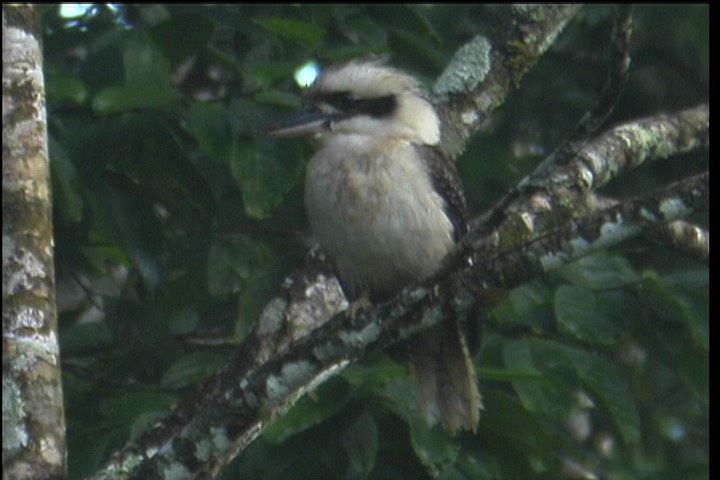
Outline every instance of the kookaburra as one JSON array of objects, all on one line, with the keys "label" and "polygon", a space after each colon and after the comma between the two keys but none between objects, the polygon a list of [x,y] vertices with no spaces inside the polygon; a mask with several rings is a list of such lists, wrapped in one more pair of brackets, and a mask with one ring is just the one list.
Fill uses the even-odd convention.
[{"label": "kookaburra", "polygon": [[[347,297],[355,302],[388,300],[402,289],[431,275],[438,269],[443,258],[466,231],[465,200],[456,167],[436,146],[440,138],[440,121],[434,108],[414,78],[377,60],[354,60],[327,68],[306,93],[310,110],[269,127],[266,133],[279,137],[314,135],[320,146],[308,164],[305,185],[306,209],[314,234],[331,261]],[[456,319],[452,319],[410,340],[403,346],[418,388],[421,410],[431,424],[439,422],[451,435],[462,429],[475,431],[478,422],[481,400],[467,346]]]}]

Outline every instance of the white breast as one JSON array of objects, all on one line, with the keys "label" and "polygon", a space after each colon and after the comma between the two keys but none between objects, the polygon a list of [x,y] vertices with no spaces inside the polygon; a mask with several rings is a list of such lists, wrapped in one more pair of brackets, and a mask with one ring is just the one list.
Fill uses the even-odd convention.
[{"label": "white breast", "polygon": [[453,244],[453,226],[444,210],[444,201],[435,191],[424,161],[415,157],[417,151],[408,142],[396,142],[372,148],[367,147],[367,137],[345,135],[327,144],[310,160],[306,179],[305,197],[309,218],[316,237],[333,262],[337,272],[353,297],[367,291],[377,296],[390,296],[405,286],[432,274]]}]

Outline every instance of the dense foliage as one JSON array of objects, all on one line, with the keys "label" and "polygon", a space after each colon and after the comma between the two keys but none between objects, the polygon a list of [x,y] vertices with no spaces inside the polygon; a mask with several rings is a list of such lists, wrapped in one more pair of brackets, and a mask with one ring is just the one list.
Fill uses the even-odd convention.
[{"label": "dense foliage", "polygon": [[[152,5],[112,6],[98,4],[73,20],[61,16],[58,6],[42,6],[61,327],[71,479],[91,474],[110,453],[168,411],[191,387],[217,370],[287,274],[301,263],[308,244],[301,199],[304,164],[312,149],[305,141],[280,142],[253,134],[273,114],[300,105],[300,91],[292,77],[309,59],[324,63],[370,53],[388,54],[393,64],[413,72],[429,86],[459,46],[479,32],[492,32],[502,7],[474,5]],[[665,247],[639,240],[617,250],[590,257],[513,291],[487,314],[481,351],[475,358],[485,405],[478,432],[451,439],[420,421],[405,369],[378,352],[350,368],[299,403],[229,467],[224,478],[306,479],[417,478],[558,478],[593,473],[599,478],[697,479],[708,478],[709,358],[708,268]],[[594,100],[606,76],[611,6],[586,7],[458,160],[472,212],[480,213],[559,144]],[[636,8],[630,83],[610,123],[692,106],[708,100],[708,6],[644,6]],[[623,198],[706,168],[706,153],[651,164],[605,191]]]}]

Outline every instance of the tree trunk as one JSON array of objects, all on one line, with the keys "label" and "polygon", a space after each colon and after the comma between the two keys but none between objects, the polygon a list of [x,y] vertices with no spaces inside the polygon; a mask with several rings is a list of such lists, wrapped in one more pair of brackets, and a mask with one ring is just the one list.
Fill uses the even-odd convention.
[{"label": "tree trunk", "polygon": [[39,25],[36,13],[32,5],[2,5],[3,78],[3,403],[3,479],[65,479],[65,430],[55,303],[51,204],[44,91]]}]

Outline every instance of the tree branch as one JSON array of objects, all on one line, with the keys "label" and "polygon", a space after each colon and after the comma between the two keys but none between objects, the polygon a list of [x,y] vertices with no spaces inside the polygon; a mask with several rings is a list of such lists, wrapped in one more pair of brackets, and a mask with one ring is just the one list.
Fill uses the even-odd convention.
[{"label": "tree branch", "polygon": [[[505,24],[493,38],[478,37],[462,48],[438,81],[435,89],[444,126],[444,147],[455,156],[461,152],[469,138],[479,127],[490,112],[503,103],[506,95],[513,89],[547,49],[579,9],[578,5],[550,6],[529,5],[508,7]],[[259,366],[274,353],[317,326],[317,322],[344,308],[344,297],[334,277],[317,259],[313,259],[308,267],[294,274],[286,284],[286,295],[277,297],[267,304],[262,317],[219,378],[232,378],[226,373],[229,368],[238,379]],[[172,414],[115,454],[106,467],[92,478],[122,478],[138,464],[149,457],[183,427],[198,410],[198,400],[212,391],[218,391],[223,381],[217,379],[206,383],[185,399]],[[471,59],[474,68],[470,72],[466,67]]]},{"label": "tree branch", "polygon": [[227,390],[217,392],[171,443],[167,445],[130,478],[136,479],[170,478],[171,473],[183,472],[182,478],[207,478],[259,436],[266,427],[290,408],[296,400],[318,386],[369,351],[384,348],[397,341],[406,339],[452,315],[462,315],[473,303],[477,286],[511,288],[518,286],[534,277],[587,255],[610,247],[635,236],[658,223],[669,221],[707,209],[710,175],[706,173],[677,183],[658,192],[625,202],[584,219],[573,221],[519,248],[489,258],[482,252],[477,252],[475,264],[449,276],[431,289],[437,294],[429,295],[431,288],[420,286],[406,289],[394,300],[351,318],[344,313],[338,314],[303,339],[280,352],[244,377],[232,377]]},{"label": "tree branch", "polygon": [[647,233],[647,238],[657,243],[671,247],[692,258],[702,261],[707,261],[709,257],[709,232],[699,226],[680,220],[661,225]]},{"label": "tree branch", "polygon": [[22,479],[32,478],[55,479],[66,478],[66,445],[55,290],[52,211],[41,40],[38,15],[31,4],[2,4],[2,97],[3,129],[2,178],[3,200],[2,218],[3,252],[2,280],[3,310],[3,478]]},{"label": "tree branch", "polygon": [[502,233],[509,229],[517,237],[516,223],[522,222],[528,232],[517,240],[522,241],[535,235],[549,223],[557,223],[564,220],[557,215],[581,216],[594,210],[596,206],[594,198],[588,194],[613,179],[645,163],[709,147],[709,105],[700,106],[682,111],[638,119],[612,128],[586,144],[569,163],[548,168],[540,175],[530,174],[492,208],[471,221],[471,228],[481,230],[485,236],[494,228]]},{"label": "tree branch", "polygon": [[602,126],[615,108],[627,83],[630,65],[629,44],[632,31],[632,5],[626,4],[616,6],[613,32],[611,38],[611,57],[607,81],[594,106],[585,113],[576,128],[565,142],[536,169],[533,175],[540,176],[549,168],[554,165],[561,165],[570,161],[587,142],[592,134]]},{"label": "tree branch", "polygon": [[567,167],[557,166],[538,176],[532,175],[521,183],[521,187],[540,184],[544,186],[548,184],[591,190],[601,187],[613,179],[649,161],[663,159],[671,156],[707,148],[709,144],[709,106],[705,104],[693,108],[670,114],[663,114],[632,121],[613,128],[587,144]]},{"label": "tree branch", "polygon": [[[489,236],[480,219],[473,222],[474,230],[463,240],[437,276],[417,287],[405,289],[396,299],[350,319],[340,312],[346,304],[338,284],[320,258],[313,256],[307,267],[291,276],[284,286],[284,292],[269,302],[249,335],[217,377],[204,385],[166,420],[123,450],[93,479],[119,478],[209,478],[254,440],[270,423],[289,409],[296,400],[366,353],[410,336],[434,324],[452,312],[461,312],[472,306],[478,289],[494,286],[511,288],[562,264],[630,238],[661,223],[707,208],[708,175],[695,177],[657,193],[609,206],[592,201],[591,190],[645,161],[709,145],[709,108],[704,106],[682,112],[639,120],[613,129],[585,145],[566,165],[555,165],[535,183],[501,208],[504,221]],[[443,142],[453,157],[459,154],[469,138],[549,46],[579,7],[574,6],[512,6],[513,17],[497,39],[477,37],[458,53],[434,88],[445,123]],[[548,230],[550,216],[560,228]],[[475,259],[471,267],[465,260],[470,255]]]},{"label": "tree branch", "polygon": [[[661,192],[604,208],[585,218],[570,221],[566,225],[539,236],[519,246],[505,250],[473,231],[457,250],[460,259],[471,252],[475,258],[474,267],[446,269],[434,280],[444,280],[437,289],[430,285],[407,290],[395,301],[368,312],[355,320],[338,315],[306,338],[302,338],[330,314],[344,308],[342,293],[338,285],[319,260],[304,272],[299,272],[286,283],[287,294],[270,302],[257,325],[215,383],[209,399],[169,445],[138,472],[134,478],[165,478],[162,473],[178,467],[177,461],[185,465],[199,465],[194,453],[189,458],[179,457],[177,452],[195,452],[187,446],[222,440],[219,444],[232,447],[213,452],[213,462],[202,467],[204,472],[214,471],[251,442],[276,417],[283,414],[294,401],[370,349],[380,348],[411,335],[440,321],[448,312],[448,305],[463,311],[473,303],[477,286],[511,288],[559,266],[596,251],[610,247],[661,224],[706,208],[709,174],[683,181]],[[136,454],[135,459],[151,457],[160,445],[155,444]],[[431,289],[443,292],[444,296],[427,298]],[[600,149],[622,157],[625,151]],[[294,343],[289,351],[281,348]],[[200,406],[191,401],[192,408]]]},{"label": "tree branch", "polygon": [[508,93],[519,85],[521,80],[553,43],[557,37],[579,9],[581,5],[515,5],[509,6],[498,34],[492,38],[479,35],[458,50],[434,86],[435,103],[443,125],[441,144],[450,157],[454,158],[462,153],[468,140],[478,129],[492,111],[503,103]]},{"label": "tree branch", "polygon": [[706,210],[709,202],[709,172],[688,178],[656,192],[625,201],[582,218],[570,221],[564,225],[534,239],[509,252],[503,253],[491,262],[478,262],[474,275],[475,284],[497,287],[512,288],[539,275],[589,254],[609,248],[636,236],[643,231],[654,229],[659,225]]}]

